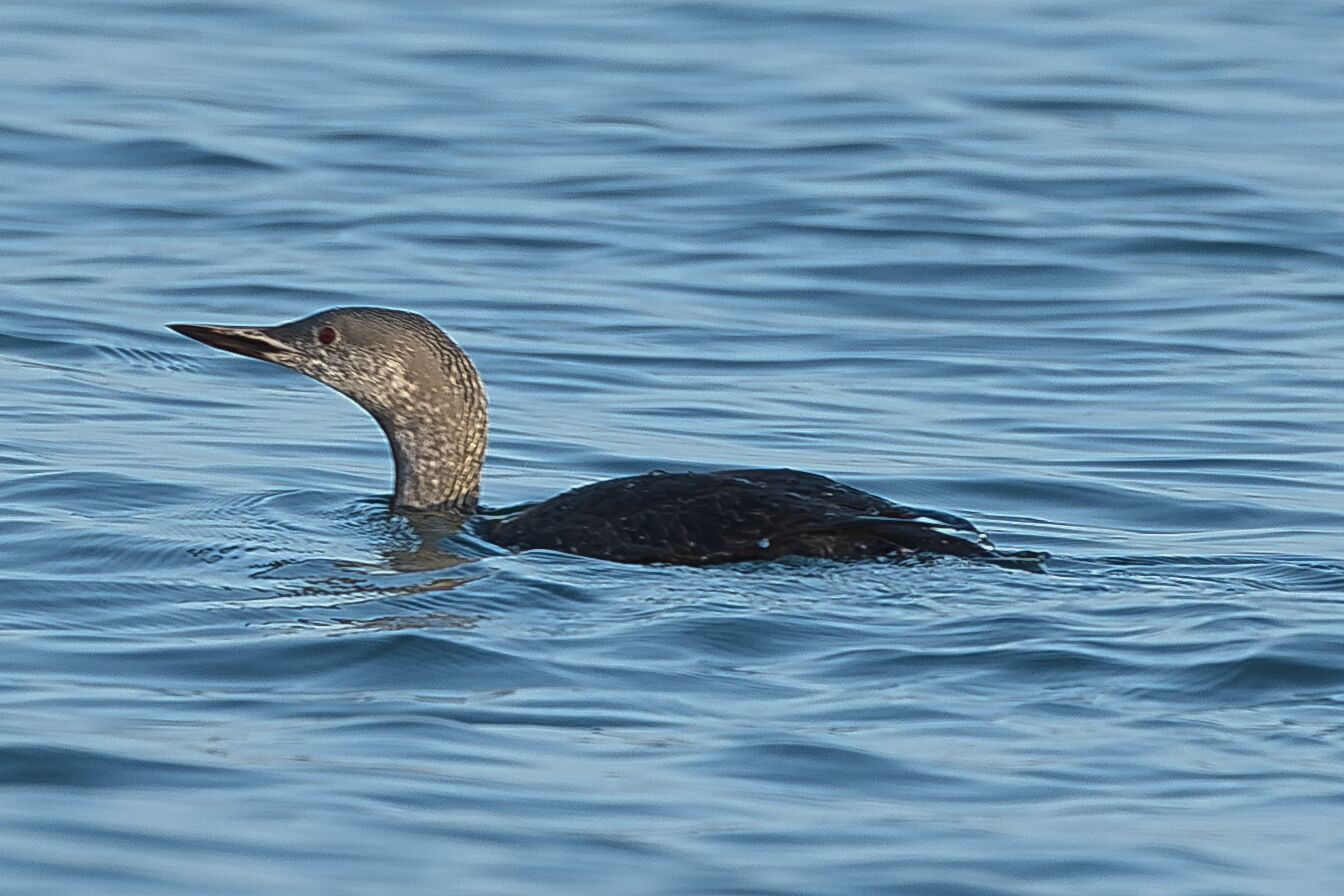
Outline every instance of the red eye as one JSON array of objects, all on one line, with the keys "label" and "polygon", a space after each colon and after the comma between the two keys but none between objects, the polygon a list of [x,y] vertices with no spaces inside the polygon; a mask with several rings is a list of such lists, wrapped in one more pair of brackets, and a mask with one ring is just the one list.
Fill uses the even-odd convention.
[{"label": "red eye", "polygon": [[331,345],[337,338],[337,331],[333,328],[328,326],[322,328],[318,334],[318,338],[321,343],[325,345]]}]

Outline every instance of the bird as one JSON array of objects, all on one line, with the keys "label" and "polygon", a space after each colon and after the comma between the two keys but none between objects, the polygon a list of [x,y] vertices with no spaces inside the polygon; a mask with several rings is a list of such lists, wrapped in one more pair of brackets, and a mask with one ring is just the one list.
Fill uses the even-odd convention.
[{"label": "bird", "polygon": [[730,469],[707,472],[653,472],[589,483],[543,501],[494,511],[478,504],[487,440],[487,397],[481,377],[466,352],[432,321],[414,312],[376,307],[339,307],[273,326],[167,325],[171,330],[214,348],[279,365],[311,377],[353,400],[376,420],[389,442],[395,470],[394,508],[410,514],[434,514],[453,518],[481,537],[511,551],[542,549],[623,563],[697,566],[796,557],[850,560],[952,556],[1031,567],[1049,556],[1040,552],[999,550],[973,524],[952,514],[904,506],[818,474],[790,469]]}]

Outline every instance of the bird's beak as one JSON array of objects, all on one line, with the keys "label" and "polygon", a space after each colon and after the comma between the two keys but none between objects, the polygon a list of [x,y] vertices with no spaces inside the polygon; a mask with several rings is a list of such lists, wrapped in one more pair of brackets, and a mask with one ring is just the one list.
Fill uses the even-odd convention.
[{"label": "bird's beak", "polygon": [[186,324],[168,324],[169,329],[212,347],[244,356],[283,364],[284,356],[293,354],[293,348],[269,334],[268,328],[242,328]]}]

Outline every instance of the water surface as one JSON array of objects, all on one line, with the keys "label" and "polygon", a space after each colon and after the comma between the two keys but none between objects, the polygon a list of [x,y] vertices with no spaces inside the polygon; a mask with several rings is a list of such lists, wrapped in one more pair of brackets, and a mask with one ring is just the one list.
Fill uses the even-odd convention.
[{"label": "water surface", "polygon": [[[1342,11],[1338,4],[1155,3],[1111,11],[1090,3],[707,3],[11,2],[0,7],[0,885],[18,893],[365,893],[936,894],[1335,893],[1344,877],[1344,437]],[[419,310],[444,325],[475,358],[491,390],[493,425],[484,499],[503,506],[627,472],[756,465],[810,468],[906,502],[969,515],[1006,547],[1049,550],[1057,557],[1043,576],[952,560],[912,565],[791,562],[710,569],[642,568],[424,539],[387,505],[391,467],[377,426],[341,397],[284,370],[210,351],[163,329],[165,322],[273,323],[343,303]]]}]

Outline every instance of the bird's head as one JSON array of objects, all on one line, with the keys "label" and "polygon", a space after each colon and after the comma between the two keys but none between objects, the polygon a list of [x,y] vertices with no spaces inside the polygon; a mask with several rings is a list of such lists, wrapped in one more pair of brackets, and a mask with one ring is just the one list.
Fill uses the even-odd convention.
[{"label": "bird's head", "polygon": [[[435,393],[467,370],[475,376],[464,353],[435,324],[415,313],[380,308],[349,307],[326,310],[292,322],[263,327],[169,324],[170,329],[210,346],[244,356],[268,361],[303,373],[350,397],[381,422],[395,423],[420,408],[443,404],[444,397]],[[456,383],[462,389],[471,384]]]}]

